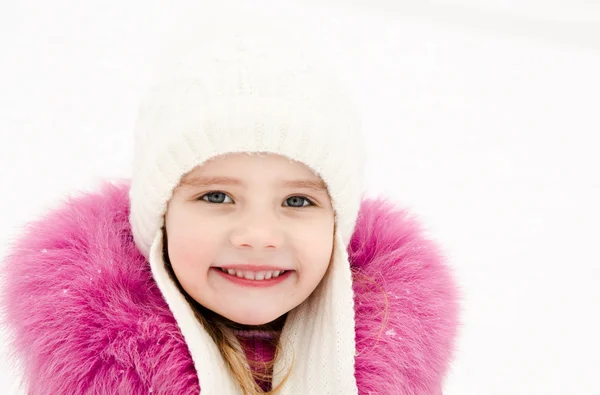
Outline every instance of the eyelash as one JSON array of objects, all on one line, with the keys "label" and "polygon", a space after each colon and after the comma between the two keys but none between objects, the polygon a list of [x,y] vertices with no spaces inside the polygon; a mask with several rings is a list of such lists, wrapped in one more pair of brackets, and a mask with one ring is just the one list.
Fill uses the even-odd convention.
[{"label": "eyelash", "polygon": [[[288,207],[297,209],[304,208],[313,206],[317,205],[310,199],[302,195],[294,195],[284,199],[287,200],[296,197],[301,198],[308,202],[309,204],[310,205],[298,207],[290,206],[285,206]],[[203,199],[206,197],[212,194],[221,193],[225,195],[231,199],[233,202],[233,200],[229,195],[224,192],[220,191],[213,191],[202,195],[197,199],[200,200],[205,201],[206,203],[218,205],[221,204],[226,204],[224,203],[216,203]]]}]

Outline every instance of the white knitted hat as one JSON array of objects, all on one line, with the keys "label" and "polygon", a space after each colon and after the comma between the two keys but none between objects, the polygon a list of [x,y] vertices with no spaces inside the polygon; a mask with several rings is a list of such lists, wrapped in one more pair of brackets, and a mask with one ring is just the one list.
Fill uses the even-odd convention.
[{"label": "white knitted hat", "polygon": [[323,179],[328,188],[336,215],[337,236],[331,267],[318,288],[306,301],[289,313],[281,337],[282,359],[275,367],[274,387],[280,382],[293,361],[293,369],[281,392],[285,395],[328,394],[358,394],[354,374],[355,339],[352,281],[346,249],[354,229],[363,191],[364,145],[358,118],[347,95],[328,67],[289,34],[255,27],[250,31],[241,28],[194,41],[177,54],[171,65],[163,70],[143,100],[136,125],[134,164],[130,194],[131,204],[130,222],[137,247],[149,260],[153,275],[183,334],[194,362],[203,394],[216,395],[240,394],[241,390],[229,374],[215,344],[195,317],[191,308],[167,274],[162,257],[162,229],[167,204],[182,176],[207,160],[222,154],[236,152],[267,152],[279,154],[304,163]]}]

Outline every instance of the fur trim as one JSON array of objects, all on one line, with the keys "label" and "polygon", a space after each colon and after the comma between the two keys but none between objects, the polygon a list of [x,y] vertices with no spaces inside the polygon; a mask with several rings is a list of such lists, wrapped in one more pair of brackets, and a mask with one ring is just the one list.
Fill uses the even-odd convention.
[{"label": "fur trim", "polygon": [[358,222],[349,247],[349,257],[355,273],[354,287],[355,299],[357,356],[355,372],[360,394],[384,394],[429,395],[440,394],[443,380],[452,358],[458,322],[458,293],[449,269],[443,262],[440,251],[433,242],[425,239],[416,220],[410,218],[407,212],[397,209],[385,199],[362,201]]}]

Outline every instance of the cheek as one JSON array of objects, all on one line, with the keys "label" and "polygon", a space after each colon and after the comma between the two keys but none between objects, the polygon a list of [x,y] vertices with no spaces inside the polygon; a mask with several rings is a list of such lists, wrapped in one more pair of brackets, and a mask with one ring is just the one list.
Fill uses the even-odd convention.
[{"label": "cheek", "polygon": [[305,275],[310,277],[312,281],[320,281],[326,270],[329,264],[332,252],[333,244],[333,238],[334,226],[333,221],[325,220],[319,223],[314,223],[308,229],[302,229],[297,233],[295,250],[302,253],[300,260]]},{"label": "cheek", "polygon": [[208,268],[212,263],[218,243],[219,233],[210,223],[203,222],[192,218],[194,216],[186,216],[183,218],[170,218],[167,224],[168,244],[168,253],[175,273],[182,283],[189,279],[194,279],[194,283],[206,277]]}]

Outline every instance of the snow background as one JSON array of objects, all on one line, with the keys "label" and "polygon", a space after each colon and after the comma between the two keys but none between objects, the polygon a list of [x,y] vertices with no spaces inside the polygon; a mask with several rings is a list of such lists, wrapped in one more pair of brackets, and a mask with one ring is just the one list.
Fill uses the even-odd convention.
[{"label": "snow background", "polygon": [[[288,18],[306,28],[306,34],[328,47],[351,87],[362,112],[369,150],[368,185],[370,194],[387,194],[420,217],[429,234],[443,245],[464,294],[462,324],[455,361],[444,385],[444,395],[565,394],[600,394],[595,377],[600,366],[598,309],[600,268],[599,236],[600,168],[598,133],[600,129],[600,4],[586,0],[552,1],[449,0],[445,1],[233,1],[128,1],[12,1],[0,4],[0,220],[0,257],[21,225],[54,206],[69,193],[95,188],[100,180],[129,176],[132,151],[132,132],[138,100],[148,80],[157,46],[174,32],[195,26],[205,18],[227,19],[236,14]],[[4,345],[0,344],[0,394],[20,394],[15,379],[20,373],[7,362]]]}]

